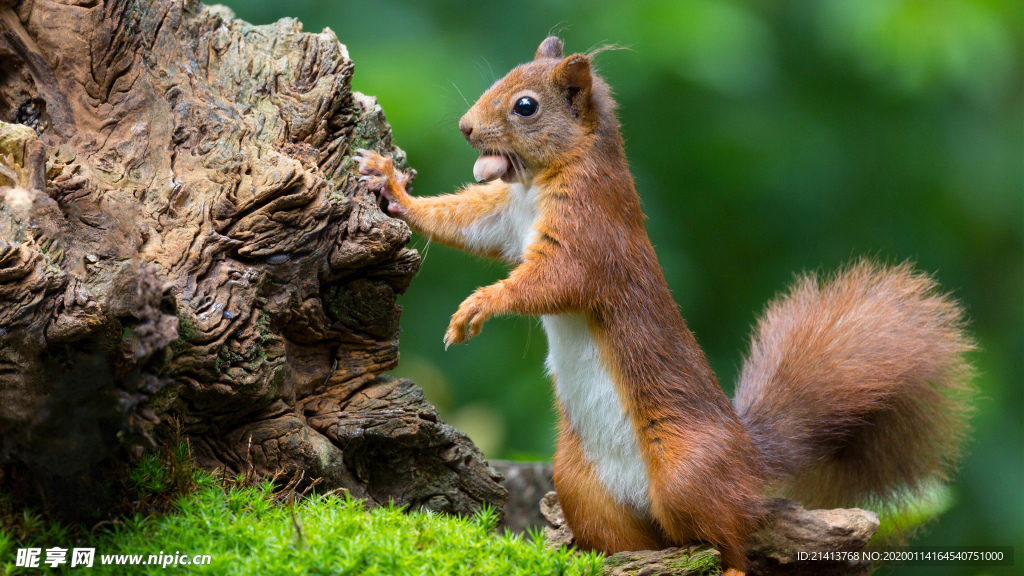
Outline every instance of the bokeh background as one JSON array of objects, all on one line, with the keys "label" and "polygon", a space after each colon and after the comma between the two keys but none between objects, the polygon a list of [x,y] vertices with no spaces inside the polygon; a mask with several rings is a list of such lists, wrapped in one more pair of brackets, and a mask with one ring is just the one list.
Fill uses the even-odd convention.
[{"label": "bokeh background", "polygon": [[[649,220],[647,227],[681,311],[696,334],[727,391],[731,391],[752,323],[763,306],[801,270],[831,270],[862,254],[893,262],[912,258],[966,305],[981,350],[974,355],[980,388],[974,440],[957,481],[944,496],[949,509],[916,543],[1017,545],[1017,574],[1024,560],[1024,70],[1024,3],[1019,0],[673,0],[634,2],[586,0],[442,1],[226,0],[239,17],[258,24],[295,16],[312,32],[329,26],[348,47],[356,65],[354,88],[379,98],[399,144],[419,173],[414,192],[426,195],[450,192],[469,179],[476,154],[463,140],[456,123],[475,98],[513,66],[529,58],[548,32],[559,33],[571,53],[613,42],[629,49],[602,53],[596,63],[616,92],[630,161]],[[450,315],[475,288],[504,277],[505,267],[415,238],[426,261],[405,297],[399,374],[416,380],[449,421],[466,430],[491,458],[547,459],[554,446],[552,391],[543,368],[547,342],[537,321],[526,318],[494,319],[472,343],[443,351],[442,336]],[[1004,570],[918,568],[899,573],[956,574],[1012,573]]]}]

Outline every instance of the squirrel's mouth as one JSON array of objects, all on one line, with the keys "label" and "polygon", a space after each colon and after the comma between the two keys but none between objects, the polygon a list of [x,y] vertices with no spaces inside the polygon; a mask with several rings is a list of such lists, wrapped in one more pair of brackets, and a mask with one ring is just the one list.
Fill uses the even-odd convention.
[{"label": "squirrel's mouth", "polygon": [[523,179],[526,172],[525,165],[519,155],[513,152],[495,151],[484,151],[476,161],[473,168],[474,178],[479,182],[490,182],[499,178],[509,182]]}]

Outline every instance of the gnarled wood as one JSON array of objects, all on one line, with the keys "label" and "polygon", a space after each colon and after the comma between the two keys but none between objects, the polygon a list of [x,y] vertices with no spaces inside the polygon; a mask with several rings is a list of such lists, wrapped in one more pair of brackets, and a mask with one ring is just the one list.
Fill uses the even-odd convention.
[{"label": "gnarled wood", "polygon": [[188,0],[107,0],[60,3],[3,0],[0,11],[0,464],[25,486],[41,482],[44,498],[82,516],[95,512],[90,496],[107,462],[125,445],[171,441],[170,421],[178,422],[204,466],[242,472],[251,463],[261,475],[303,469],[324,488],[345,487],[358,496],[455,513],[469,513],[484,502],[500,507],[506,495],[480,453],[464,435],[444,424],[412,383],[377,376],[396,365],[399,309],[394,302],[418,269],[419,255],[405,246],[411,235],[404,223],[388,217],[351,169],[349,157],[358,146],[387,151],[404,167],[404,154],[391,144],[390,129],[374,99],[349,90],[354,65],[332,32],[303,33],[297,21],[286,19],[269,26],[253,26],[233,18],[229,10]]}]

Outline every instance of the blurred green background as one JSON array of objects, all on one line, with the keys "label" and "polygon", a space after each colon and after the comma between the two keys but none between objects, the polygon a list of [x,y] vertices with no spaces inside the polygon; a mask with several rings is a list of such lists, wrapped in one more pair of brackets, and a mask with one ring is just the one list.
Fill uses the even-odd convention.
[{"label": "blurred green background", "polygon": [[[529,59],[548,32],[561,34],[570,53],[614,42],[630,49],[600,54],[596,64],[616,92],[631,166],[649,219],[649,232],[681,311],[705,349],[726,390],[730,393],[751,326],[764,304],[802,269],[830,270],[862,254],[892,261],[913,259],[966,304],[981,349],[975,356],[981,390],[970,453],[951,492],[953,506],[917,543],[1014,545],[1024,557],[1024,80],[1024,3],[1019,0],[877,0],[773,1],[687,0],[651,2],[528,0],[506,3],[454,0],[432,2],[293,0],[230,0],[226,3],[244,20],[265,24],[286,16],[299,18],[309,32],[331,27],[356,61],[354,88],[377,97],[418,175],[416,194],[448,193],[470,178],[475,155],[457,129],[457,120],[479,94],[516,64]],[[421,272],[403,298],[400,374],[418,381],[446,418],[469,433],[490,458],[549,458],[554,446],[552,392],[542,364],[547,348],[541,327],[530,318],[494,319],[470,345],[443,350],[442,337],[450,315],[475,288],[505,276],[506,268],[417,238],[413,242],[425,257]],[[1001,574],[1008,569],[903,569],[904,574]]]}]

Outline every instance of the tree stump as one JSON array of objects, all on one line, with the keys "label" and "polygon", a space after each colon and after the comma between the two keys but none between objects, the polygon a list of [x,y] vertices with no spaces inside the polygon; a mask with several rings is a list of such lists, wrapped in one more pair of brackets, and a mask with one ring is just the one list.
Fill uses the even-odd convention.
[{"label": "tree stump", "polygon": [[390,129],[376,100],[350,90],[354,65],[333,32],[303,33],[301,23],[287,18],[269,26],[253,26],[234,18],[228,9],[187,0],[102,0],[55,2],[0,0],[0,475],[8,485],[37,488],[45,502],[68,515],[87,517],[103,511],[95,496],[111,463],[126,457],[126,447],[174,442],[177,426],[204,467],[265,475],[301,470],[323,488],[342,487],[361,498],[459,514],[506,501],[499,479],[467,437],[442,422],[416,385],[379,375],[396,366],[400,308],[394,303],[418,269],[419,255],[407,247],[410,229],[381,210],[381,200],[359,183],[349,158],[358,147],[382,150],[405,168],[405,155],[391,143]]}]

